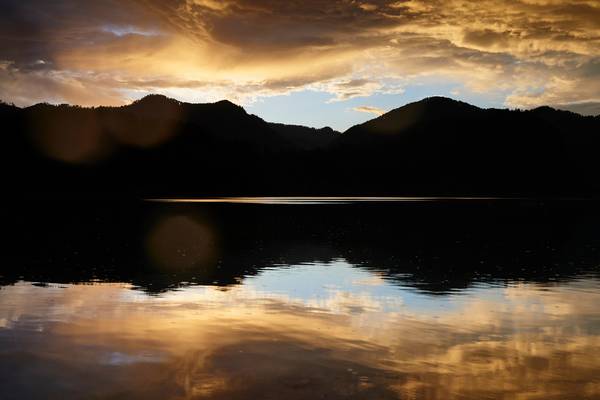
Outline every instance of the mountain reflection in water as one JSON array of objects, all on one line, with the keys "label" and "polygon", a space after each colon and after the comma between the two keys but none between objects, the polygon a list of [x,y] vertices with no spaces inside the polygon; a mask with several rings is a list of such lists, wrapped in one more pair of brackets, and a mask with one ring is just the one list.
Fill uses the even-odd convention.
[{"label": "mountain reflection in water", "polygon": [[2,399],[42,398],[237,399],[255,398],[274,399],[334,398],[482,399],[594,399],[600,397],[600,345],[599,215],[595,205],[522,203],[512,204],[422,204],[289,206],[156,204],[57,204],[16,205],[5,219],[12,235],[0,275],[0,391]]}]

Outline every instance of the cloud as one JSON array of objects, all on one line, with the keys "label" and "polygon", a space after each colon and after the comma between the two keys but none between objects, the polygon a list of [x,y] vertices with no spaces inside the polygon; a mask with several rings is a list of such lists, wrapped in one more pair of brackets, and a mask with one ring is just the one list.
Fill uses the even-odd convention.
[{"label": "cloud", "polygon": [[476,45],[484,48],[497,47],[503,47],[507,45],[510,36],[510,32],[497,32],[488,28],[483,30],[477,30],[473,31],[467,30],[464,35],[464,42]]},{"label": "cloud", "polygon": [[378,116],[382,115],[386,113],[386,111],[380,108],[371,106],[360,106],[352,108],[354,111],[366,113],[374,114]]},{"label": "cloud", "polygon": [[339,0],[291,1],[265,0],[102,0],[83,3],[75,0],[29,1],[5,0],[0,18],[0,87],[3,100],[25,105],[40,101],[68,102],[82,104],[119,104],[152,91],[169,94],[184,100],[197,101],[227,98],[245,103],[262,96],[271,96],[309,89],[330,92],[334,102],[359,97],[368,97],[376,93],[402,93],[404,87],[425,82],[456,83],[473,92],[502,98],[507,106],[532,107],[543,104],[579,104],[600,98],[600,4],[591,0],[483,0],[476,2],[457,0],[380,0],[360,1]]},{"label": "cloud", "polygon": [[596,116],[600,115],[600,101],[591,101],[589,102],[585,102],[566,104],[557,104],[552,106],[556,108],[569,111],[588,116]]}]

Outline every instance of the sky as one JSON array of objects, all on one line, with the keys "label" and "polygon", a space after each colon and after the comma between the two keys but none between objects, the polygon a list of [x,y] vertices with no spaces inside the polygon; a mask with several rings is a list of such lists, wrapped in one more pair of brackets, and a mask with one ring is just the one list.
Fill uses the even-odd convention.
[{"label": "sky", "polygon": [[2,0],[0,7],[0,99],[23,107],[40,102],[77,104],[85,106],[126,104],[153,92],[189,102],[212,102],[227,98],[266,120],[342,130],[403,105],[433,95],[447,96],[483,107],[533,108],[544,104],[592,115],[600,114],[600,0],[161,0]]}]

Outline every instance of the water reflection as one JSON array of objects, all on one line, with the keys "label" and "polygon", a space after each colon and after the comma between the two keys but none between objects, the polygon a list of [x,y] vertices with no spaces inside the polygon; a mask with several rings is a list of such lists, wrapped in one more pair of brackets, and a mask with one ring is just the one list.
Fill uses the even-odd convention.
[{"label": "water reflection", "polygon": [[600,260],[600,208],[594,203],[495,202],[491,200],[474,202],[358,203],[335,205],[202,204],[129,202],[118,203],[61,201],[31,201],[7,206],[4,210],[5,251],[1,253],[0,284],[10,284],[22,280],[43,282],[70,283],[94,281],[125,282],[152,293],[158,293],[190,285],[234,285],[273,265],[294,265],[316,261],[329,262],[342,258],[353,264],[369,269],[390,282],[402,286],[411,286],[428,293],[444,295],[469,288],[480,283],[501,285],[516,282],[566,282],[587,274],[598,275]]},{"label": "water reflection", "polygon": [[151,262],[159,268],[166,269],[177,269],[194,267],[211,268],[215,264],[217,256],[216,234],[210,226],[187,215],[177,215],[163,218],[157,222],[148,234],[146,241],[146,250]]},{"label": "water reflection", "polygon": [[425,399],[484,398],[598,398],[600,394],[600,344],[600,282],[595,279],[581,279],[562,285],[515,284],[504,287],[480,286],[456,296],[431,297],[412,288],[395,286],[370,271],[338,259],[334,262],[271,268],[225,291],[215,286],[195,286],[150,297],[126,284],[53,285],[39,287],[23,281],[0,291],[0,376],[5,398],[88,398],[92,392],[97,398],[273,398],[421,398]]},{"label": "water reflection", "polygon": [[522,204],[506,206],[445,204],[282,206],[254,205],[210,205],[140,203],[119,205],[91,205],[15,206],[4,220],[11,235],[0,271],[0,398],[249,399],[363,398],[368,399],[595,399],[600,398],[600,341],[599,212],[596,206]]},{"label": "water reflection", "polygon": [[527,200],[527,198],[517,197],[451,197],[447,196],[443,197],[401,196],[315,196],[287,196],[263,197],[215,197],[193,198],[160,198],[146,199],[146,201],[160,203],[183,203],[200,204],[204,203],[213,204],[224,204],[228,203],[235,204],[252,204],[275,205],[313,205],[336,204],[377,203],[425,202],[460,202],[503,201],[512,201]]}]

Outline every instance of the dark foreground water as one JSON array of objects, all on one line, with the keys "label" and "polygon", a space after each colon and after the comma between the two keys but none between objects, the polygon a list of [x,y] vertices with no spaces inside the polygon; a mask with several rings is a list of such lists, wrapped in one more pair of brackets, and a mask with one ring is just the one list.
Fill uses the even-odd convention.
[{"label": "dark foreground water", "polygon": [[114,202],[65,199],[31,199],[8,204],[3,214],[4,245],[0,275],[0,399],[330,399],[600,399],[600,205],[591,202],[514,200],[508,201],[455,199],[451,201],[358,202],[348,199],[341,201],[285,201],[208,203]]}]

